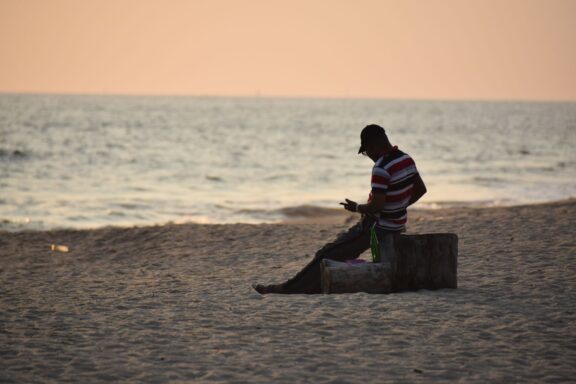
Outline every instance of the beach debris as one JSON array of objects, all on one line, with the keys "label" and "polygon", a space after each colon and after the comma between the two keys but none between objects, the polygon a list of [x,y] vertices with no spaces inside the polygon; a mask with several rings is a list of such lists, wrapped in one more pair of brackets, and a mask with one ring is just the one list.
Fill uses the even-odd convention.
[{"label": "beach debris", "polygon": [[51,247],[51,251],[54,251],[66,253],[69,252],[69,247],[65,245],[63,245],[51,244],[50,249]]}]

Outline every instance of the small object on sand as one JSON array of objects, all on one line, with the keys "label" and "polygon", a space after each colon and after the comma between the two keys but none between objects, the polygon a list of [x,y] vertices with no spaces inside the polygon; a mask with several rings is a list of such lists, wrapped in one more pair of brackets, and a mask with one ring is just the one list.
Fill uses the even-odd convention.
[{"label": "small object on sand", "polygon": [[61,245],[53,244],[51,246],[51,250],[65,253],[69,252],[69,247],[65,245]]}]

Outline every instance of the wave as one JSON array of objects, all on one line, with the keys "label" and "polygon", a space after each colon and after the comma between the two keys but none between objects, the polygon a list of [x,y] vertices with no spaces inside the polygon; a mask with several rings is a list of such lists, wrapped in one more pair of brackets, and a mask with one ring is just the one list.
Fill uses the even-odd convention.
[{"label": "wave", "polygon": [[[257,221],[266,222],[274,222],[278,220],[304,219],[325,218],[350,215],[351,214],[343,209],[326,207],[313,205],[300,205],[296,206],[290,206],[277,209],[243,209],[234,211],[234,214],[249,217]],[[436,201],[422,201],[408,209],[423,210],[437,210],[446,209],[503,207],[518,206],[528,204],[536,204],[553,202],[562,200],[527,201],[523,200],[506,199],[496,199],[492,200],[485,200],[463,201],[454,200]]]},{"label": "wave", "polygon": [[273,217],[290,218],[312,218],[334,216],[342,215],[347,213],[343,209],[320,207],[322,206],[308,205],[300,205],[296,206],[291,206],[275,209],[265,210],[267,209],[243,209],[234,211],[236,214],[260,217],[264,217],[267,216],[271,218]]},{"label": "wave", "polygon": [[495,199],[491,200],[485,200],[463,201],[454,200],[450,201],[449,200],[428,202],[420,202],[414,207],[415,209],[430,210],[461,208],[479,208],[500,207],[521,206],[519,205],[548,203],[558,201],[563,201],[563,199],[557,200],[552,199],[550,200],[536,200],[538,201],[515,199]]},{"label": "wave", "polygon": [[0,218],[0,231],[5,231],[14,232],[28,230],[44,230],[48,228],[45,222],[38,220],[31,220],[27,218],[18,219],[14,220],[15,219]]},{"label": "wave", "polygon": [[347,213],[343,209],[329,208],[311,205],[299,205],[301,206],[285,207],[275,211],[287,217],[307,218],[312,217],[335,216],[341,215]]}]

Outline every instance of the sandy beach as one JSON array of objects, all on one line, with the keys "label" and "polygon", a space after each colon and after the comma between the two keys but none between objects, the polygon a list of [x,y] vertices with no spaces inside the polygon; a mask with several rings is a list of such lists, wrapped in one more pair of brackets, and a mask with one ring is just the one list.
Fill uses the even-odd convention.
[{"label": "sandy beach", "polygon": [[[576,373],[576,200],[548,204],[493,208],[468,208],[411,212],[408,233],[454,232],[459,235],[459,290],[422,291],[384,295],[354,294],[332,295],[258,295],[250,284],[280,282],[297,272],[322,245],[348,226],[345,214],[319,220],[273,225],[203,225],[189,224],[148,227],[10,233],[0,231],[0,383],[69,382],[180,382],[273,383],[494,382],[574,382]],[[51,244],[68,246],[68,253],[51,249]]]}]

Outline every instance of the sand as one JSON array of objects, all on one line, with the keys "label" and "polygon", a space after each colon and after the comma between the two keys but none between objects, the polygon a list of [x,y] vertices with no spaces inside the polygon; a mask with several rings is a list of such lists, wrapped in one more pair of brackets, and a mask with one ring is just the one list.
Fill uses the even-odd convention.
[{"label": "sand", "polygon": [[[109,228],[88,231],[0,232],[0,382],[201,382],[322,383],[443,382],[570,382],[576,380],[576,206],[575,200],[549,204],[513,207],[411,212],[410,233],[455,232],[460,236],[459,289],[376,295],[365,294],[321,295],[260,295],[251,288],[252,282],[279,282],[295,273],[320,246],[346,227],[343,216],[334,216],[332,222],[267,225],[170,225],[127,229]],[[69,252],[51,251],[51,244],[69,246]]]}]

